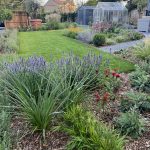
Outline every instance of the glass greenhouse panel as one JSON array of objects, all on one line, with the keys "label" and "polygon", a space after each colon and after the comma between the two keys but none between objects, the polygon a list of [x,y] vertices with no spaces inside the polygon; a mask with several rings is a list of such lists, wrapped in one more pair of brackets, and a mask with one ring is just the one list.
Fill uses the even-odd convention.
[{"label": "glass greenhouse panel", "polygon": [[126,7],[121,3],[119,2],[99,2],[96,7],[93,13],[93,22],[96,23],[106,22],[109,23],[116,23],[120,24],[127,23],[128,21],[128,11]]}]

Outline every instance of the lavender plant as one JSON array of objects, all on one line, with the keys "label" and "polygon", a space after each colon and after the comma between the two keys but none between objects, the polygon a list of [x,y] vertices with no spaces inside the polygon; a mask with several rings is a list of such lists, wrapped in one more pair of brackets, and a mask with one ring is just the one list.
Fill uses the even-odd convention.
[{"label": "lavender plant", "polygon": [[53,117],[56,112],[59,114],[66,108],[70,107],[70,105],[78,103],[82,100],[87,88],[88,89],[91,89],[92,86],[97,84],[102,57],[90,54],[81,59],[72,55],[64,59],[63,58],[53,63],[52,62],[48,63],[41,57],[31,57],[26,60],[21,58],[16,62],[9,64],[5,64],[6,74],[1,80],[8,94],[12,104],[13,105],[19,108],[19,110],[24,116],[31,124],[34,128],[34,130],[39,130],[45,132],[45,130],[49,128]]}]

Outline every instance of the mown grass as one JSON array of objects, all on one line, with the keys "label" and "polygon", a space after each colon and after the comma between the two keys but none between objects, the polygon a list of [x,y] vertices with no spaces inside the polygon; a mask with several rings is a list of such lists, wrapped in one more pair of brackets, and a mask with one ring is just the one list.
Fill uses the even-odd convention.
[{"label": "mown grass", "polygon": [[52,59],[54,60],[59,59],[63,55],[67,54],[71,52],[75,55],[80,56],[86,55],[88,53],[92,51],[92,52],[96,54],[100,54],[101,53],[104,59],[109,59],[110,61],[111,66],[114,68],[118,68],[123,72],[128,72],[134,70],[134,65],[131,63],[122,59],[104,52],[99,50],[92,46],[70,38],[63,36],[63,34],[64,30],[60,30],[54,31],[55,30],[51,31],[47,31],[27,32],[20,32],[19,35],[19,45],[20,49],[18,52],[20,57],[21,56],[26,57],[34,55],[38,55],[43,56],[49,61]]}]

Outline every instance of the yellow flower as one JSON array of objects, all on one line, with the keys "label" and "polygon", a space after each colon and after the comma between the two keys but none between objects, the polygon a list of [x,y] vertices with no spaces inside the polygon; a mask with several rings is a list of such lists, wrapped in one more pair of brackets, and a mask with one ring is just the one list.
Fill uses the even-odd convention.
[{"label": "yellow flower", "polygon": [[77,27],[71,27],[67,29],[69,30],[67,31],[78,33],[76,32],[81,32],[83,30],[81,28]]}]

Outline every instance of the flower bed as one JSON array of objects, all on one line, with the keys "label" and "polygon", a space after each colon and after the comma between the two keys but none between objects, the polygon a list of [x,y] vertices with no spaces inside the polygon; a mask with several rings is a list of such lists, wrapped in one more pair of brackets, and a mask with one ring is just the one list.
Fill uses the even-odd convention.
[{"label": "flower bed", "polygon": [[[91,44],[93,44],[96,46],[113,45],[119,43],[121,43],[129,41],[139,40],[143,38],[144,36],[140,33],[136,32],[132,30],[126,29],[124,29],[120,27],[112,27],[107,28],[107,25],[102,31],[101,27],[100,29],[96,26],[94,26],[91,28],[82,30],[82,31],[75,32],[73,31],[66,31],[64,35],[73,34],[75,35],[73,36],[67,36],[75,39],[75,38],[81,41]],[[106,39],[105,42],[99,44],[95,44],[96,43],[98,43],[94,41],[96,40],[97,41],[101,41],[101,39],[97,37],[100,36],[102,36]]]},{"label": "flower bed", "polygon": [[[137,94],[136,91],[132,91],[130,85],[128,76],[120,73],[118,69],[111,70],[109,66],[109,60],[104,60],[101,55],[97,56],[91,53],[81,58],[82,59],[71,54],[55,62],[46,62],[43,57],[30,57],[26,59],[21,58],[15,62],[11,63],[6,63],[2,66],[0,83],[2,100],[0,100],[2,107],[10,117],[12,119],[7,120],[8,117],[3,117],[3,122],[7,124],[6,128],[1,128],[0,137],[2,137],[0,141],[0,145],[2,148],[19,149],[37,149],[41,146],[41,149],[82,149],[93,150],[102,149],[123,150],[125,145],[131,142],[136,138],[140,138],[145,133],[147,133],[147,122],[143,117],[145,113],[150,113],[146,106],[150,104],[149,97],[147,94]],[[5,97],[5,103],[1,102]],[[0,111],[1,117],[3,112],[4,111]],[[4,126],[3,125],[1,120],[0,126]],[[6,140],[11,138],[10,142]],[[130,140],[127,143],[125,139]]]}]

